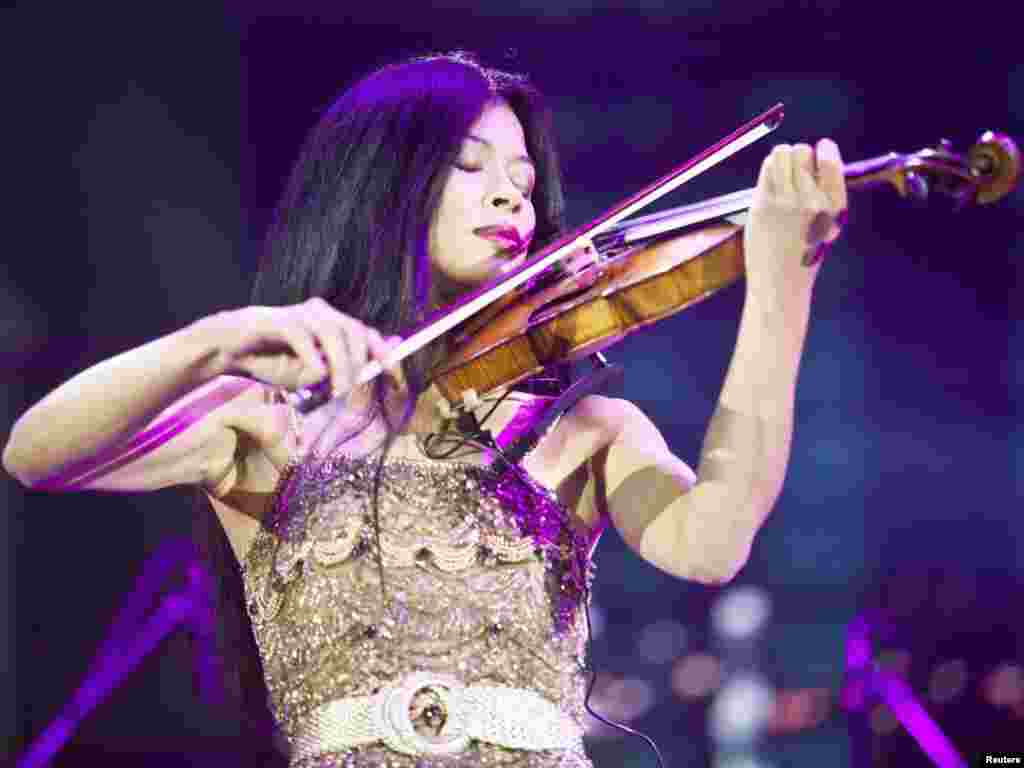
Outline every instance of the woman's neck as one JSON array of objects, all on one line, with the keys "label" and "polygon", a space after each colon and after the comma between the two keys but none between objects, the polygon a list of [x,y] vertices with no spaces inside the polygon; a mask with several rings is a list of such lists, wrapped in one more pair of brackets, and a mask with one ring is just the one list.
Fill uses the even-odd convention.
[{"label": "woman's neck", "polygon": [[[451,407],[436,385],[432,383],[417,399],[412,415],[407,425],[402,429],[401,434],[421,434],[442,432],[446,424],[446,412],[451,413]],[[510,397],[493,415],[485,426],[493,431],[497,425],[503,424],[509,417],[508,408],[514,409],[522,398]],[[347,407],[355,411],[364,411],[370,406],[370,387],[364,387],[352,392],[348,400]],[[481,421],[494,406],[495,401],[507,390],[503,388],[491,393],[472,410],[473,415]],[[394,392],[389,401],[391,420],[395,424],[401,417],[405,403],[404,392]],[[383,422],[378,418],[375,425],[383,429]]]},{"label": "woman's neck", "polygon": [[407,433],[424,433],[439,432],[445,423],[442,408],[447,402],[434,383],[418,397],[414,411],[407,426],[402,432]]}]

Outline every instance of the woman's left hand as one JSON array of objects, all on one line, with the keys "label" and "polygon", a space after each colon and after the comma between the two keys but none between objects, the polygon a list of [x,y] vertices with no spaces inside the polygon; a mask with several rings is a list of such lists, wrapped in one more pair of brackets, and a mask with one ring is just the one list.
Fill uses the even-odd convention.
[{"label": "woman's left hand", "polygon": [[812,287],[828,245],[838,238],[847,212],[847,192],[839,148],[831,139],[821,139],[814,148],[807,144],[777,145],[763,162],[746,224],[744,251],[748,293],[767,307],[785,307],[796,301],[809,300]]}]

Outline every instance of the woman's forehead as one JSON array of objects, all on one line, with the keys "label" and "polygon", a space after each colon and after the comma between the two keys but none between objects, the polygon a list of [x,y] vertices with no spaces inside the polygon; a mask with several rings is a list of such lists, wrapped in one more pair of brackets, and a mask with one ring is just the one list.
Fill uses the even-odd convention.
[{"label": "woman's forehead", "polygon": [[515,113],[505,101],[499,100],[488,104],[478,118],[471,127],[467,138],[476,141],[493,146],[499,146],[507,151],[515,149],[525,154],[525,135],[521,124]]}]

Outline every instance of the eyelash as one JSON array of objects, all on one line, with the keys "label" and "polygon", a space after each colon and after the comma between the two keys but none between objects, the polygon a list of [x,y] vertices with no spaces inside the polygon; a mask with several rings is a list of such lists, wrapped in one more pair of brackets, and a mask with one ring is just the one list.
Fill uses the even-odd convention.
[{"label": "eyelash", "polygon": [[[458,169],[464,172],[479,172],[483,170],[483,166],[476,166],[469,164],[459,162],[455,162],[454,166]],[[534,186],[534,182],[532,179],[519,187],[528,195],[532,193]]]}]

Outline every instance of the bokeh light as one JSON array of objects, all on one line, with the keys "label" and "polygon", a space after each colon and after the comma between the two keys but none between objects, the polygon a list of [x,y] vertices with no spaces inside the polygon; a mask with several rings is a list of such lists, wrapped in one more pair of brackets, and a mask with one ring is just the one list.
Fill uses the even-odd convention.
[{"label": "bokeh light", "polygon": [[753,586],[744,586],[726,591],[716,602],[712,610],[712,624],[717,634],[728,640],[742,640],[750,637],[762,629],[770,614],[770,599],[764,590]]},{"label": "bokeh light", "polygon": [[788,733],[815,727],[827,718],[831,710],[831,692],[826,688],[785,689],[776,691],[774,707],[771,718],[767,726],[768,731],[774,733]]},{"label": "bokeh light", "polygon": [[743,674],[734,677],[725,683],[715,696],[709,715],[709,731],[715,743],[725,745],[748,742],[764,729],[771,716],[774,703],[774,691],[768,683],[757,675]]},{"label": "bokeh light", "polygon": [[655,622],[644,627],[638,634],[636,644],[636,654],[641,658],[651,663],[659,664],[670,662],[681,654],[686,647],[687,635],[686,628],[678,621],[668,619]]},{"label": "bokeh light", "polygon": [[1024,704],[1024,668],[1014,663],[1006,662],[999,665],[988,673],[981,681],[982,692],[986,700],[994,706],[1002,708],[1016,708]]},{"label": "bokeh light", "polygon": [[939,664],[934,670],[929,681],[928,694],[931,700],[937,703],[946,703],[961,694],[966,684],[968,675],[967,663],[962,659],[954,659]]},{"label": "bokeh light", "polygon": [[[619,676],[608,673],[598,673],[589,707],[606,719],[627,724],[643,716],[654,706],[657,697],[653,685],[646,680],[636,677]],[[608,725],[586,712],[584,727],[588,737],[599,740],[618,739],[628,735],[626,732]]]},{"label": "bokeh light", "polygon": [[773,764],[759,757],[748,754],[729,754],[725,755],[716,755],[712,762],[712,768],[773,768]]},{"label": "bokeh light", "polygon": [[721,681],[721,664],[718,658],[708,653],[691,653],[682,657],[674,664],[671,676],[671,686],[676,695],[683,699],[697,699],[707,696],[717,689]]}]

